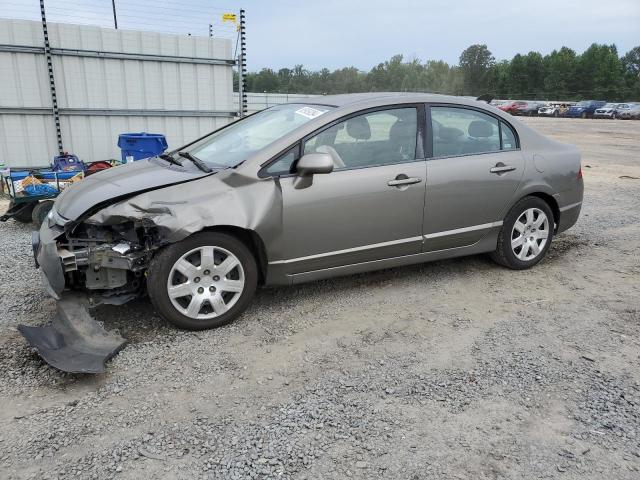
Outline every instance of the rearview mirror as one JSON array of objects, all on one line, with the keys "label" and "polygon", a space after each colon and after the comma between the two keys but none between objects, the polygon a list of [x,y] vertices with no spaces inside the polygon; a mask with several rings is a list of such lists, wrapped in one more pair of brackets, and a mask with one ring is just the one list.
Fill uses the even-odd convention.
[{"label": "rearview mirror", "polygon": [[309,177],[315,174],[325,174],[333,172],[334,165],[333,158],[327,153],[312,153],[303,155],[297,163],[296,170],[299,176],[304,177]]}]

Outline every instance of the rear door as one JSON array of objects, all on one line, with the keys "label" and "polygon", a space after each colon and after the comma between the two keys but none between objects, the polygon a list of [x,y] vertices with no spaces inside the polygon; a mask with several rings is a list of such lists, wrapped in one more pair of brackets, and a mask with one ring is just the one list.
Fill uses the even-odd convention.
[{"label": "rear door", "polygon": [[[391,108],[371,110],[336,123],[302,142],[302,153],[328,152],[334,159],[333,173],[314,175],[312,184],[301,189],[299,179],[296,175],[280,175],[283,207],[283,233],[285,258],[270,263],[284,264],[288,275],[419,253],[422,247],[422,225],[424,206],[426,169],[422,140],[418,143],[419,124],[423,126],[424,106],[399,106]],[[275,161],[274,168],[282,168],[288,161]]]},{"label": "rear door", "polygon": [[427,137],[428,141],[427,182],[424,222],[425,252],[470,245],[478,241],[493,228],[499,228],[502,222],[505,209],[510,203],[522,178],[525,164],[515,131],[505,122],[497,117],[475,108],[450,105],[432,105],[427,113]]}]

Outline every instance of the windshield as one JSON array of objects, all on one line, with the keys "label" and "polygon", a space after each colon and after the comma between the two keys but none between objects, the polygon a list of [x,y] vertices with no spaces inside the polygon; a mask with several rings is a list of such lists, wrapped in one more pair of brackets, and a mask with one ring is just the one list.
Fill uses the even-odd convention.
[{"label": "windshield", "polygon": [[236,166],[252,154],[262,149],[302,125],[332,109],[333,107],[305,104],[284,104],[269,108],[237,122],[184,149],[186,151],[211,167],[215,168]]},{"label": "windshield", "polygon": [[579,107],[589,107],[591,102],[587,101],[582,101],[580,102],[579,102],[574,106]]},{"label": "windshield", "polygon": [[607,109],[612,109],[616,107],[617,105],[613,103],[607,103],[607,104],[600,108]]}]

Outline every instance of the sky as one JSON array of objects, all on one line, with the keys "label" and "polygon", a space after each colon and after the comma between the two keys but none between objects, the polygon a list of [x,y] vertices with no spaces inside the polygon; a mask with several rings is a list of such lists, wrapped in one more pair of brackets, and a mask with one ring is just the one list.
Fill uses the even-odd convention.
[{"label": "sky", "polygon": [[[462,50],[474,43],[486,44],[497,60],[510,59],[513,55],[534,50],[545,54],[565,45],[580,53],[593,43],[616,44],[621,55],[640,44],[640,0],[339,0],[116,0],[120,28],[147,29],[181,34],[208,35],[208,23],[214,24],[214,34],[235,39],[234,25],[220,22],[221,14],[245,8],[247,20],[247,59],[249,70],[256,71],[266,67],[276,69],[302,64],[309,69],[355,67],[365,71],[397,54],[410,58],[442,60],[455,65]],[[113,26],[111,0],[45,0],[48,20]],[[39,19],[39,0],[0,0],[0,17]]]}]

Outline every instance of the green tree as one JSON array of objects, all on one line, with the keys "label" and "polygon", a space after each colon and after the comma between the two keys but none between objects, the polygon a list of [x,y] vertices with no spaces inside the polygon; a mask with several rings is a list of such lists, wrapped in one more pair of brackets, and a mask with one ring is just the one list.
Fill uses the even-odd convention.
[{"label": "green tree", "polygon": [[578,85],[578,89],[582,96],[597,99],[618,100],[622,99],[624,89],[623,66],[617,53],[617,49],[615,45],[602,45],[594,43],[580,56],[577,69]]},{"label": "green tree", "polygon": [[488,74],[491,67],[495,62],[494,57],[488,49],[486,45],[475,44],[464,50],[460,56],[459,61],[459,66],[462,71],[464,80],[464,94],[481,95],[487,87]]},{"label": "green tree", "polygon": [[546,73],[544,81],[544,87],[547,99],[568,99],[574,96],[577,89],[576,80],[577,59],[575,51],[569,48],[563,46],[560,50],[555,50],[544,58],[545,68]]},{"label": "green tree", "polygon": [[496,63],[486,45],[472,45],[461,54],[459,67],[440,60],[429,60],[423,63],[417,58],[406,61],[402,55],[396,55],[372,68],[368,73],[353,67],[340,68],[332,71],[326,68],[311,72],[302,65],[297,65],[293,68],[282,68],[276,72],[267,68],[247,74],[248,91],[266,92],[327,94],[375,91],[419,91],[459,95],[477,95],[489,93],[499,98],[525,99],[572,100],[591,98],[610,100],[640,100],[640,47],[636,47],[620,58],[615,45],[603,45],[593,44],[581,56],[565,46],[543,57],[539,52],[531,51],[525,55],[517,54],[510,60],[503,60]]},{"label": "green tree", "polygon": [[516,54],[511,61],[508,71],[508,76],[506,85],[507,87],[507,96],[514,99],[525,98],[528,96],[527,88],[528,90],[527,68],[525,58],[520,54]]},{"label": "green tree", "polygon": [[540,99],[544,98],[544,88],[545,70],[543,58],[540,53],[531,51],[524,58],[524,63],[526,82],[526,89],[528,98],[535,99]]},{"label": "green tree", "polygon": [[640,46],[637,46],[625,54],[621,59],[623,71],[625,86],[624,90],[625,98],[629,98],[640,99]]},{"label": "green tree", "polygon": [[487,76],[487,92],[499,98],[508,96],[509,90],[510,68],[510,63],[507,59],[494,64],[490,69]]},{"label": "green tree", "polygon": [[450,94],[454,93],[451,75],[452,67],[447,63],[440,60],[430,60],[425,63],[423,67],[422,80],[424,90],[429,92]]},{"label": "green tree", "polygon": [[274,71],[270,69],[264,68],[259,73],[254,75],[251,79],[251,83],[248,82],[248,86],[250,91],[259,92],[271,92],[278,91],[280,85],[279,80],[277,76]]}]

